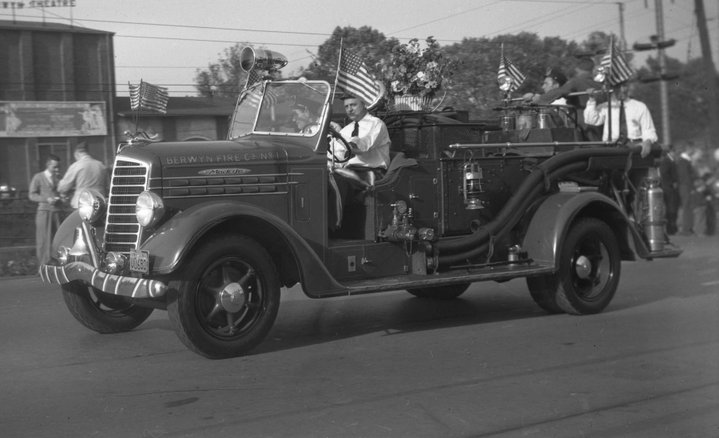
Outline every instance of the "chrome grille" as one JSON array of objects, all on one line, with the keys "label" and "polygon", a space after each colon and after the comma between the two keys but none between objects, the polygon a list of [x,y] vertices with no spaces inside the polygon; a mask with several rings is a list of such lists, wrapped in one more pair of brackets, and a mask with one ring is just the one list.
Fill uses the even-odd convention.
[{"label": "chrome grille", "polygon": [[137,221],[135,214],[135,205],[138,195],[147,189],[149,168],[145,163],[124,158],[118,158],[113,169],[108,206],[108,212],[105,231],[105,250],[126,253],[139,246],[141,234],[141,228]]}]

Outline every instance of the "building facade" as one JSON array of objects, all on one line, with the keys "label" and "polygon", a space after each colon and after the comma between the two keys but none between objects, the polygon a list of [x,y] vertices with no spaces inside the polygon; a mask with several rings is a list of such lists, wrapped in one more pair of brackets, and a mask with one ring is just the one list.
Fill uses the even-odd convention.
[{"label": "building facade", "polygon": [[21,191],[26,190],[32,175],[42,169],[47,155],[54,154],[61,158],[61,173],[72,161],[72,149],[78,142],[86,141],[92,155],[107,163],[111,163],[116,141],[114,116],[115,76],[112,33],[56,23],[0,21],[0,183],[10,184]]}]

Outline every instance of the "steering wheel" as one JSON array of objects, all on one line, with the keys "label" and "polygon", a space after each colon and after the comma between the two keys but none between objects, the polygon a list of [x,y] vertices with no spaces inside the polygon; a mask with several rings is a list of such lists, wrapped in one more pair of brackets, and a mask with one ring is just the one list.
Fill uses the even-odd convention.
[{"label": "steering wheel", "polygon": [[332,141],[328,141],[328,154],[332,154],[331,160],[332,158],[334,162],[342,164],[350,160],[354,155],[351,148],[349,144],[346,140],[335,128],[330,125],[328,131],[329,135],[333,138],[338,140],[344,145],[345,149],[344,154],[343,153],[344,159],[337,156],[334,150]]}]

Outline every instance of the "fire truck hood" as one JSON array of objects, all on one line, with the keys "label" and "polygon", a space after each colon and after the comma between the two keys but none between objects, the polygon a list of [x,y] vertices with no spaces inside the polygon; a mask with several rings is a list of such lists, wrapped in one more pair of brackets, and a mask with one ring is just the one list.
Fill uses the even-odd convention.
[{"label": "fire truck hood", "polygon": [[302,160],[318,154],[311,149],[313,145],[304,138],[295,138],[259,136],[250,136],[234,141],[204,141],[152,143],[127,147],[122,150],[119,155],[164,165],[211,164],[279,161],[284,162]]}]

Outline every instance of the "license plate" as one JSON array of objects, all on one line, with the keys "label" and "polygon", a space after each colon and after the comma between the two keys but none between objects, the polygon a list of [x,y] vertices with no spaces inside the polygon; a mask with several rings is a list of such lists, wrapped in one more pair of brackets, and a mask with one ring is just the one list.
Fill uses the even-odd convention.
[{"label": "license plate", "polygon": [[137,250],[130,250],[130,270],[136,272],[149,273],[149,251]]}]

